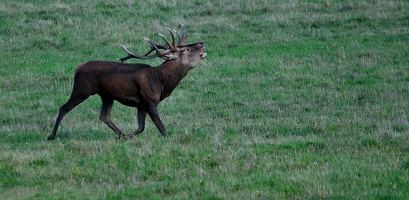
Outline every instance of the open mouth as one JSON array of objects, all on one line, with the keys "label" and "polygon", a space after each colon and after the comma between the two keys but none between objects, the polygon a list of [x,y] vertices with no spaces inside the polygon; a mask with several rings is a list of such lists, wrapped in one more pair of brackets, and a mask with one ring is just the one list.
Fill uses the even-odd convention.
[{"label": "open mouth", "polygon": [[200,55],[201,59],[203,59],[207,57],[207,53],[204,52],[204,46],[200,51]]}]

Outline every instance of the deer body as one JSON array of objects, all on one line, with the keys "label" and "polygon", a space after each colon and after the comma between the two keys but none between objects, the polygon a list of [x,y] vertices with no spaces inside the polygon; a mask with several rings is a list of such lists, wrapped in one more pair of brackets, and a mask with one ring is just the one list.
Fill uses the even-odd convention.
[{"label": "deer body", "polygon": [[[161,46],[147,40],[151,47],[155,48],[157,52],[154,56],[147,56],[152,50],[144,56],[139,56],[134,54],[124,47],[128,53],[128,57],[121,59],[122,61],[133,57],[144,59],[149,59],[155,57],[160,57],[167,60],[157,67],[153,67],[145,64],[127,64],[118,62],[104,61],[90,61],[79,65],[75,71],[74,84],[70,99],[61,107],[52,132],[47,139],[53,141],[61,121],[67,113],[90,96],[96,94],[100,96],[102,101],[102,105],[100,119],[105,123],[121,138],[127,137],[132,137],[144,131],[146,115],[148,114],[162,135],[166,137],[166,131],[157,111],[157,107],[160,101],[171,95],[172,92],[186,75],[192,69],[203,59],[208,55],[204,51],[204,43],[201,42],[188,45],[182,45],[186,37],[186,32],[181,38],[177,47],[174,43],[174,37],[171,31],[168,29],[172,36],[172,46],[165,40],[168,46]],[[113,123],[110,117],[110,112],[114,101],[117,101],[124,105],[137,108],[138,124],[138,129],[129,135],[125,136]],[[166,50],[160,53],[159,48]]]},{"label": "deer body", "polygon": [[[174,66],[174,64],[167,62],[174,62],[172,61],[167,61],[159,67],[153,67],[143,64],[128,64],[116,62],[98,61],[90,61],[78,66],[76,70],[76,74],[74,80],[74,91],[77,92],[81,91],[86,95],[98,94],[101,96],[108,96],[117,101],[125,105],[132,107],[139,107],[145,105],[149,102],[153,102],[158,103],[170,95],[184,77],[186,76],[189,69],[177,69],[177,67],[167,67],[167,65]],[[93,88],[91,90],[87,88]]]}]

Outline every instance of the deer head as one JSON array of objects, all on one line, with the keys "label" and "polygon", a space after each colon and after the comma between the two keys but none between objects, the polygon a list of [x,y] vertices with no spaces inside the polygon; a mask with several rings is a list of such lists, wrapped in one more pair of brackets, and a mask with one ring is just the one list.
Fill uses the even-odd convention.
[{"label": "deer head", "polygon": [[[176,62],[180,65],[186,66],[192,68],[193,68],[203,59],[208,55],[204,52],[205,44],[201,42],[185,45],[186,40],[188,35],[185,26],[182,24],[180,24],[183,29],[183,33],[181,37],[175,30],[167,29],[171,36],[172,42],[170,43],[164,35],[159,33],[159,35],[164,41],[166,45],[161,45],[153,42],[144,36],[144,40],[150,45],[150,50],[146,54],[142,55],[138,55],[129,50],[125,45],[121,45],[128,54],[126,57],[120,59],[122,62],[131,58],[144,59],[150,59],[158,57],[163,59],[167,61],[172,61]],[[175,42],[175,37],[174,33],[176,33],[179,41],[177,46]],[[150,55],[153,51],[157,52],[153,55]]]}]

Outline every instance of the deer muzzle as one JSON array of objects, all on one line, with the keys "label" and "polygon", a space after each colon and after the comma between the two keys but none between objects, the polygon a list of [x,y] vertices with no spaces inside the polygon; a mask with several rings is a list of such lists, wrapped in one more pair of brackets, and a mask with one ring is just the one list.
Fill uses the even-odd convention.
[{"label": "deer muzzle", "polygon": [[207,53],[204,52],[205,47],[205,43],[201,42],[199,44],[201,47],[200,51],[200,55],[201,59],[203,59],[207,57]]}]

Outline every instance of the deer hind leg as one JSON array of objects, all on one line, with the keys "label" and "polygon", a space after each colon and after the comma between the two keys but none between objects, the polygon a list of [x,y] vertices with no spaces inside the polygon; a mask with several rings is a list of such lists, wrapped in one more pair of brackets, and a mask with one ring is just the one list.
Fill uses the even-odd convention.
[{"label": "deer hind leg", "polygon": [[110,113],[113,105],[113,100],[109,98],[106,98],[101,96],[102,104],[101,112],[99,117],[101,121],[102,121],[106,124],[118,135],[120,139],[124,137],[124,135],[115,125],[112,121],[110,117]]},{"label": "deer hind leg", "polygon": [[138,109],[137,113],[138,123],[138,129],[126,137],[130,138],[135,136],[139,134],[144,131],[145,127],[145,123],[146,115],[147,114],[145,110],[141,109]]},{"label": "deer hind leg", "polygon": [[89,97],[89,95],[80,95],[72,94],[69,100],[64,105],[60,107],[58,116],[56,119],[54,127],[51,134],[48,136],[48,140],[54,140],[57,131],[61,122],[65,115],[69,112],[79,104]]}]

